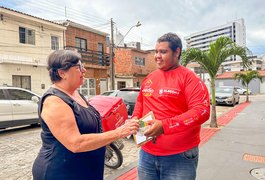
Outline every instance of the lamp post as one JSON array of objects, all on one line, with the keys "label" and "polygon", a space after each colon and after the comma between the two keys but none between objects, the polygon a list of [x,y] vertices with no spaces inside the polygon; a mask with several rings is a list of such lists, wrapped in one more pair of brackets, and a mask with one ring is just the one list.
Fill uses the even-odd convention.
[{"label": "lamp post", "polygon": [[141,24],[138,20],[137,24],[132,26],[123,37],[116,46],[118,46],[124,39],[131,30],[132,28],[141,26]]},{"label": "lamp post", "polygon": [[[113,31],[114,33],[113,25],[114,23],[111,17],[111,34],[110,55],[111,70],[110,74],[111,84],[111,90],[114,90],[115,88],[115,75],[114,60],[113,62],[114,58],[114,48],[115,46],[113,36]],[[124,36],[116,46],[118,46],[126,36],[131,30],[132,28],[141,26],[141,24],[138,20],[137,24],[132,26],[127,32]]]}]

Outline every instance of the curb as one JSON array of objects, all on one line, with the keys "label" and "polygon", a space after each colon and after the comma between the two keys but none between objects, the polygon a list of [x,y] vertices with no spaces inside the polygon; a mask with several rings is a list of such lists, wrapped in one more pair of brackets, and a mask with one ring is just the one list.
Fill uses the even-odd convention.
[{"label": "curb", "polygon": [[[117,169],[119,170],[115,171],[115,174],[110,175],[105,178],[105,180],[119,180],[117,179],[121,180],[124,179],[129,180],[131,180],[127,177],[131,174],[129,173],[135,169],[135,171],[138,164],[138,160],[135,161],[131,163],[127,166],[121,169]],[[135,175],[132,176],[135,177]],[[133,174],[135,174],[134,172]]]}]

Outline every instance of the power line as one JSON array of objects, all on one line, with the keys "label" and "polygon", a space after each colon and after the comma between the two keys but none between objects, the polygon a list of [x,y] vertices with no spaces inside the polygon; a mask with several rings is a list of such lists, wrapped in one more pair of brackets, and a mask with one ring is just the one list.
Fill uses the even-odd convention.
[{"label": "power line", "polygon": [[[12,1],[12,3],[5,3],[5,5],[11,8],[15,7],[22,11],[26,8],[30,10],[34,14],[38,14],[42,13],[42,16],[48,12],[47,14],[51,14],[50,15],[49,19],[54,18],[54,14],[57,17],[66,18],[74,22],[76,21],[89,27],[96,29],[98,29],[104,32],[105,31],[110,32],[110,20],[97,16],[93,15],[92,14],[88,12],[84,13],[79,10],[70,7],[64,6],[61,5],[63,4],[57,4],[49,0],[45,0],[33,1],[28,4],[23,0],[16,0],[16,2]],[[135,39],[140,39],[146,41],[144,42],[148,44],[151,43],[144,39],[140,36],[134,33],[130,33],[126,39],[130,39],[131,41],[135,41]],[[121,26],[121,31],[127,31],[128,27],[125,29],[126,26]],[[117,23],[113,25],[117,26]],[[24,6],[22,5],[27,4]]]},{"label": "power line", "polygon": [[[57,5],[49,1],[48,0],[49,4],[46,3],[46,1],[40,2],[42,1],[34,1],[29,5],[25,8],[30,9],[34,11],[31,13],[38,14],[42,11],[47,12],[52,14],[50,15],[59,15],[62,19],[62,16],[65,20],[65,10],[61,5]],[[109,20],[102,19],[97,17],[96,19],[95,16],[92,17],[71,8],[67,8],[70,10],[71,10],[71,16],[70,16],[66,18],[72,19],[79,22],[81,21],[85,23],[86,24],[91,24],[91,22],[94,22],[95,26],[96,25],[100,24],[97,22],[106,23],[110,23]],[[21,4],[25,3],[25,1],[20,0],[16,0],[21,2]],[[25,7],[17,6],[20,9]],[[35,9],[39,10],[36,12],[33,10]],[[54,16],[50,16],[52,17],[48,19],[54,18]],[[13,6],[11,5],[9,4],[9,6]],[[94,28],[91,26],[90,26],[90,27]],[[43,12],[42,15],[44,14]]]}]

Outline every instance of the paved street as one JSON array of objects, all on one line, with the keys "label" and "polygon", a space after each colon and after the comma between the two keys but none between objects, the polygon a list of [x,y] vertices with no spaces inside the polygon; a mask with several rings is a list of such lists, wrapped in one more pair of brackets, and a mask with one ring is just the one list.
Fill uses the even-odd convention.
[{"label": "paved street", "polygon": [[[31,171],[32,164],[38,152],[41,145],[40,134],[40,127],[31,128],[33,127],[24,127],[22,128],[14,129],[0,132],[0,170],[1,168],[0,175],[0,179],[6,179],[4,180],[11,179],[26,180],[32,178]],[[138,150],[140,149],[135,146],[133,139],[124,139],[125,146],[122,151],[124,158],[124,162],[120,168],[123,168],[129,165],[132,160],[134,161],[138,159]],[[114,173],[116,171],[106,167],[104,175],[106,177]]]},{"label": "paved street", "polygon": [[[32,128],[34,127],[25,127],[21,128],[7,130],[0,130],[0,170],[1,168],[0,175],[0,179],[19,179],[24,180],[32,178],[31,174],[31,170],[32,164],[39,150],[41,141],[40,140],[40,128],[38,127]],[[132,162],[137,161],[139,148],[136,147],[132,139],[124,139],[125,146],[122,152],[124,159],[122,166],[117,170],[113,170],[105,167],[105,172],[104,176],[105,178],[115,173],[121,169],[127,166]],[[217,116],[219,116],[223,113],[227,112],[227,111],[233,107],[227,106],[217,106]],[[245,98],[241,98],[243,102]],[[205,124],[209,123],[208,120]],[[250,98],[255,98],[254,96]]]}]

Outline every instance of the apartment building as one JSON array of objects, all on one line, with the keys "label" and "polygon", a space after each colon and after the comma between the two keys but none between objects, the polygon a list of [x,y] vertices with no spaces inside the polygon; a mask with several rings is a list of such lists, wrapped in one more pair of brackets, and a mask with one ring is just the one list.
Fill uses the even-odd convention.
[{"label": "apartment building", "polygon": [[115,61],[114,65],[115,69],[115,89],[119,89],[125,87],[140,87],[141,84],[143,80],[148,74],[156,69],[156,64],[154,60],[154,51],[146,51],[135,48],[129,47],[118,47],[120,48],[115,48]]},{"label": "apartment building", "polygon": [[[244,23],[244,19],[239,19],[234,21],[233,21],[223,25],[209,29],[199,32],[194,33],[186,37],[185,36],[186,45],[187,43],[187,48],[198,48],[204,51],[208,51],[211,42],[213,42],[218,38],[222,36],[231,38],[237,45],[244,47],[246,47],[246,28]],[[233,56],[226,60],[229,61],[233,61],[240,60],[240,58],[235,56]]]},{"label": "apartment building", "polygon": [[46,62],[47,57],[53,50],[63,49],[64,45],[64,34],[66,27],[56,23],[10,9],[0,6],[0,78],[0,85],[7,85],[25,88],[41,95],[48,89],[51,83],[48,74]]}]

